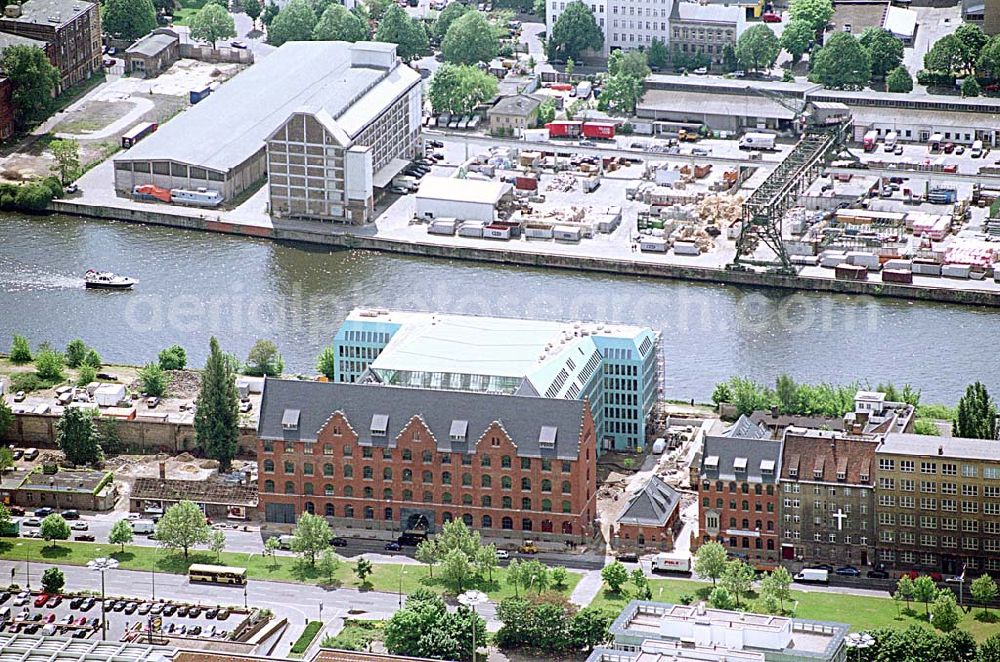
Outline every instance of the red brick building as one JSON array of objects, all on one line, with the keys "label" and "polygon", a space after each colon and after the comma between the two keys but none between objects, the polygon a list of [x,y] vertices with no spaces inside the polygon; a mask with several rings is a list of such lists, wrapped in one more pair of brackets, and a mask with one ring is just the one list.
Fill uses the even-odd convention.
[{"label": "red brick building", "polygon": [[780,559],[779,491],[778,486],[782,455],[782,442],[770,439],[766,427],[751,423],[747,417],[742,418],[721,436],[706,435],[699,471],[699,537],[694,546],[713,540],[720,542],[730,553],[744,557],[751,563],[764,564],[777,563]]},{"label": "red brick building", "polygon": [[0,140],[5,140],[9,138],[13,135],[15,128],[15,122],[13,105],[12,100],[12,87],[11,82],[6,76],[0,76]]},{"label": "red brick building", "polygon": [[616,519],[613,538],[613,546],[616,551],[633,551],[640,553],[659,551],[667,552],[673,549],[675,537],[682,525],[680,518],[680,496],[671,486],[654,474],[650,476],[643,486],[631,496]]},{"label": "red brick building", "polygon": [[336,529],[355,528],[390,531],[436,531],[446,520],[459,519],[486,535],[560,541],[593,534],[591,523],[596,515],[596,434],[587,401],[579,401],[369,385],[267,379],[264,390],[258,432],[259,497],[268,522],[292,524],[303,511],[325,516]]}]

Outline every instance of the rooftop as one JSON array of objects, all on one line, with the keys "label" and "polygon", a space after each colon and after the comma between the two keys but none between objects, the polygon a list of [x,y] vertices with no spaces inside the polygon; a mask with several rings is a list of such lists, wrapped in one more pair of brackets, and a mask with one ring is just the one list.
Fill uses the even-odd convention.
[{"label": "rooftop", "polygon": [[514,115],[527,117],[538,108],[541,103],[539,99],[533,96],[524,94],[518,94],[501,98],[488,112],[488,114],[493,114]]},{"label": "rooftop", "polygon": [[417,193],[417,197],[453,202],[462,202],[491,204],[495,205],[508,193],[512,190],[511,184],[498,181],[484,181],[469,179],[460,179],[448,177],[426,176],[421,181]]},{"label": "rooftop", "polygon": [[729,5],[714,3],[710,5],[704,5],[697,2],[679,1],[673,4],[672,19],[676,19],[709,23],[730,24],[740,26],[745,23],[745,9],[737,4]]},{"label": "rooftop", "polygon": [[13,34],[0,32],[0,51],[1,51],[11,46],[20,45],[36,46],[36,47],[44,49],[47,42]]},{"label": "rooftop", "polygon": [[692,116],[698,116],[704,114],[726,116],[746,116],[771,118],[783,120],[792,120],[796,113],[773,100],[755,95],[705,91],[704,92],[652,89],[647,89],[637,104],[637,113],[644,111],[654,111],[685,112]]},{"label": "rooftop", "polygon": [[[369,42],[288,42],[233,78],[197,105],[189,108],[148,137],[118,157],[116,161],[167,160],[196,165],[223,172],[239,165],[264,148],[265,140],[296,111],[315,115],[336,128],[333,133],[348,143],[395,98],[420,81],[420,75],[409,67],[397,66],[388,71],[378,66],[365,64],[357,53],[371,47],[390,46]],[[352,66],[352,58],[357,58],[358,64]]]},{"label": "rooftop", "polygon": [[125,53],[133,53],[151,57],[158,55],[165,49],[175,43],[179,42],[179,37],[174,32],[168,31],[151,33],[143,37],[130,46]]},{"label": "rooftop", "polygon": [[784,446],[781,473],[783,479],[872,486],[874,482],[874,460],[879,438],[849,436],[839,432],[793,428],[787,428],[783,442]]},{"label": "rooftop", "polygon": [[56,474],[47,474],[37,471],[28,474],[21,485],[23,489],[66,492],[91,493],[109,476],[111,472],[87,469],[60,469]]},{"label": "rooftop", "polygon": [[55,26],[61,25],[69,22],[86,12],[92,7],[93,3],[83,0],[28,0],[20,6],[20,17],[9,17],[0,15],[0,24],[6,21],[41,24],[47,24]]},{"label": "rooftop", "polygon": [[[479,440],[494,422],[499,423],[517,447],[518,456],[574,460],[578,457],[581,428],[584,420],[584,402],[572,400],[357,384],[267,379],[261,404],[258,434],[264,440],[315,441],[333,413],[340,412],[347,419],[360,445],[395,447],[400,434],[414,418],[421,420],[431,434],[440,452],[476,453]],[[288,410],[298,410],[298,416],[287,416]]]},{"label": "rooftop", "polygon": [[775,484],[781,471],[782,442],[768,438],[759,438],[732,436],[709,436],[705,437],[700,470],[701,477],[708,480],[720,480],[727,481],[738,480],[752,483]]},{"label": "rooftop", "polygon": [[[309,662],[429,662],[428,658],[422,658],[385,654],[329,649],[324,648],[317,651],[311,658]],[[273,662],[274,657],[243,655],[236,655],[229,653],[184,650],[179,652],[175,658],[175,662]]]},{"label": "rooftop", "polygon": [[649,640],[643,641],[638,650],[628,652],[605,648],[596,648],[585,662],[685,662],[689,661],[694,662],[765,662],[766,658],[763,653],[752,651],[735,651],[714,646],[708,647],[694,646],[684,642]]},{"label": "rooftop", "polygon": [[129,496],[133,499],[140,499],[177,501],[185,498],[200,503],[207,503],[227,505],[244,505],[248,507],[256,507],[259,501],[256,483],[236,484],[216,479],[200,480],[162,479],[158,478],[136,478]]},{"label": "rooftop", "polygon": [[917,25],[917,12],[911,9],[890,5],[886,11],[883,22],[883,27],[894,35],[902,39],[912,39],[916,31]]},{"label": "rooftop", "polygon": [[51,636],[16,634],[0,634],[0,662],[169,662],[177,653],[175,648],[142,644],[94,640],[85,640]]},{"label": "rooftop", "polygon": [[680,500],[679,494],[669,485],[655,474],[650,476],[642,488],[633,494],[617,519],[618,524],[627,524],[662,527],[666,525],[677,511]]},{"label": "rooftop", "polygon": [[971,439],[955,437],[944,437],[892,432],[886,435],[878,449],[878,453],[918,456],[938,456],[950,458],[980,460],[1000,461],[1000,453],[998,453],[998,442],[994,440]]}]

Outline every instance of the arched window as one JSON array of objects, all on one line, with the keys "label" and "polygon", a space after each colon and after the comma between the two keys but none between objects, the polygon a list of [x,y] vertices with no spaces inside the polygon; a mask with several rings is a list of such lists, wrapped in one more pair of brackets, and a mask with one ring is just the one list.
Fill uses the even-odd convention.
[{"label": "arched window", "polygon": [[565,513],[571,513],[571,502],[568,500],[563,500],[562,503],[562,512]]},{"label": "arched window", "polygon": [[287,496],[295,493],[295,489],[293,481],[285,481],[284,492]]},{"label": "arched window", "polygon": [[384,520],[387,521],[392,521],[393,517],[393,509],[390,507],[386,507],[383,514],[384,516]]},{"label": "arched window", "polygon": [[343,470],[343,478],[353,478],[353,469],[352,465],[344,465]]},{"label": "arched window", "polygon": [[324,487],[324,495],[327,496],[334,496],[334,488],[332,484],[325,484]]},{"label": "arched window", "polygon": [[471,514],[467,513],[462,515],[462,519],[465,525],[469,527],[473,527],[473,517]]},{"label": "arched window", "polygon": [[348,486],[344,486],[344,488],[343,492],[345,497],[353,497],[354,495],[353,486],[347,485]]},{"label": "arched window", "polygon": [[511,468],[511,457],[507,455],[503,455],[501,459],[501,468]]},{"label": "arched window", "polygon": [[402,457],[403,461],[412,461],[412,451],[409,449],[404,449],[402,453]]},{"label": "arched window", "polygon": [[363,498],[367,499],[371,499],[374,495],[373,488],[369,486],[363,487]]},{"label": "arched window", "polygon": [[445,504],[451,504],[452,502],[452,496],[450,492],[443,492],[441,498],[441,502]]},{"label": "arched window", "polygon": [[471,506],[473,502],[473,498],[471,494],[463,494],[462,497],[462,504],[466,506]]},{"label": "arched window", "polygon": [[354,518],[354,510],[352,505],[349,504],[344,507],[344,518]]},{"label": "arched window", "polygon": [[553,521],[546,519],[541,522],[541,529],[543,533],[553,533]]},{"label": "arched window", "polygon": [[562,533],[565,535],[572,535],[573,531],[573,527],[571,522],[566,521],[562,523]]},{"label": "arched window", "polygon": [[273,480],[266,480],[264,484],[264,491],[267,493],[274,493],[275,489],[275,484]]},{"label": "arched window", "polygon": [[305,495],[314,495],[314,488],[313,483],[308,482],[303,485]]},{"label": "arched window", "polygon": [[521,481],[521,491],[531,491],[531,482],[530,478],[524,477]]},{"label": "arched window", "polygon": [[532,531],[533,524],[531,518],[523,518],[522,521],[522,527],[521,527],[523,531]]},{"label": "arched window", "polygon": [[274,461],[270,459],[264,459],[264,470],[266,473],[270,473],[274,472]]},{"label": "arched window", "polygon": [[462,478],[462,485],[468,487],[472,487],[472,475],[469,473],[463,473]]},{"label": "arched window", "polygon": [[541,485],[541,491],[547,493],[552,491],[552,484],[551,480],[547,479],[543,479]]},{"label": "arched window", "polygon": [[526,510],[532,510],[532,503],[530,498],[524,496],[521,503],[521,509]]},{"label": "arched window", "polygon": [[481,486],[484,488],[491,488],[492,482],[491,476],[485,474],[481,476]]},{"label": "arched window", "polygon": [[424,450],[422,453],[422,462],[424,463],[428,463],[432,462],[432,453],[428,450]]},{"label": "arched window", "polygon": [[451,475],[449,471],[444,471],[441,475],[442,484],[447,485],[451,485]]},{"label": "arched window", "polygon": [[542,499],[542,512],[552,512],[552,504],[550,499]]},{"label": "arched window", "polygon": [[334,504],[328,502],[325,506],[325,516],[330,517],[335,517],[335,509]]},{"label": "arched window", "polygon": [[306,512],[310,514],[315,514],[315,506],[313,502],[311,501],[307,501],[304,505],[305,509],[305,513]]},{"label": "arched window", "polygon": [[570,494],[571,492],[571,483],[568,481],[563,481],[561,487],[562,493],[565,494]]},{"label": "arched window", "polygon": [[512,489],[512,480],[510,476],[501,476],[501,485],[502,489],[507,490]]},{"label": "arched window", "polygon": [[409,468],[403,470],[402,475],[402,482],[412,482],[412,477],[413,473]]},{"label": "arched window", "polygon": [[314,471],[314,466],[311,462],[307,462],[303,464],[303,471],[304,475],[309,476],[313,475]]},{"label": "arched window", "polygon": [[373,468],[369,465],[365,465],[363,468],[363,479],[369,480],[373,478]]},{"label": "arched window", "polygon": [[503,530],[513,530],[513,521],[511,517],[506,516],[502,518],[501,525]]},{"label": "arched window", "polygon": [[742,508],[742,510],[747,511],[749,510],[749,503],[746,499],[741,502]]},{"label": "arched window", "polygon": [[482,455],[481,458],[480,462],[482,467],[490,467],[491,465],[491,459],[489,455]]},{"label": "arched window", "polygon": [[426,503],[432,503],[434,500],[433,493],[430,491],[424,491],[423,496],[423,502]]},{"label": "arched window", "polygon": [[402,493],[402,500],[408,502],[413,500],[413,494],[412,490],[404,489]]},{"label": "arched window", "polygon": [[332,463],[327,463],[323,465],[323,475],[325,476],[332,477],[334,474],[334,467]]},{"label": "arched window", "polygon": [[392,470],[390,467],[386,467],[383,471],[383,479],[386,480],[392,480]]},{"label": "arched window", "polygon": [[333,448],[332,444],[325,444],[323,448],[324,455],[332,455],[333,453]]},{"label": "arched window", "polygon": [[488,515],[484,515],[481,519],[481,528],[492,528],[492,518]]},{"label": "arched window", "polygon": [[445,511],[442,515],[442,522],[444,523],[453,521],[453,515],[451,512]]},{"label": "arched window", "polygon": [[422,482],[425,484],[433,484],[433,474],[430,470],[426,470],[422,472]]},{"label": "arched window", "polygon": [[774,540],[772,539],[768,539],[767,542],[767,548],[769,551],[773,551],[775,547],[774,544]]},{"label": "arched window", "polygon": [[385,488],[383,491],[383,500],[390,501],[393,499],[393,490],[390,488]]},{"label": "arched window", "polygon": [[512,509],[512,498],[508,496],[504,496],[502,499],[502,507],[504,510],[508,510]]},{"label": "arched window", "polygon": [[295,470],[294,463],[290,461],[285,461],[283,464],[284,473],[289,474],[294,474]]},{"label": "arched window", "polygon": [[492,507],[492,499],[490,495],[485,495],[481,497],[481,506],[485,508]]},{"label": "arched window", "polygon": [[370,506],[366,506],[364,509],[364,516],[363,514],[365,520],[370,520],[374,519],[374,509]]}]

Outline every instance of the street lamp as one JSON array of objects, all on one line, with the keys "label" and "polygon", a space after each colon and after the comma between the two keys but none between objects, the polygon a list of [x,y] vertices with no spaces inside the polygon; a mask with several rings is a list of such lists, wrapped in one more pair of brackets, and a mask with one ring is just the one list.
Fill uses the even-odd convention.
[{"label": "street lamp", "polygon": [[459,603],[471,609],[473,613],[474,617],[472,621],[472,656],[473,662],[476,660],[476,624],[475,620],[476,612],[476,607],[487,602],[489,598],[484,592],[476,590],[470,590],[459,595],[457,599]]},{"label": "street lamp", "polygon": [[119,563],[116,559],[100,557],[90,561],[86,564],[90,569],[99,571],[101,574],[101,609],[102,631],[102,640],[106,640],[107,629],[106,618],[105,571],[118,568]]},{"label": "street lamp", "polygon": [[[26,577],[26,587],[29,592],[31,591],[30,582],[30,546],[25,545]],[[24,543],[19,542],[16,546],[22,546]]]},{"label": "street lamp", "polygon": [[857,658],[859,662],[861,659],[862,651],[874,645],[876,640],[869,634],[864,632],[860,633],[855,632],[847,635],[845,639],[845,645],[850,649],[854,649],[858,651]]},{"label": "street lamp", "polygon": [[400,609],[403,605],[402,593],[403,573],[405,575],[404,564],[400,564],[399,580],[398,603]]}]

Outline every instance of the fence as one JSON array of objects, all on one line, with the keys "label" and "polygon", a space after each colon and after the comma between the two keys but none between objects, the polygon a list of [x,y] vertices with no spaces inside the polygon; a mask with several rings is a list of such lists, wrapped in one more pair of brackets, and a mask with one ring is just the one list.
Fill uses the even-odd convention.
[{"label": "fence", "polygon": [[215,63],[229,63],[247,65],[254,63],[254,56],[252,51],[248,49],[226,48],[213,48],[209,46],[189,43],[180,43],[180,57]]}]

